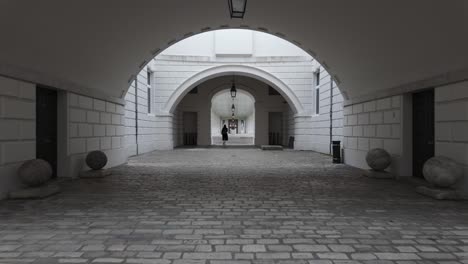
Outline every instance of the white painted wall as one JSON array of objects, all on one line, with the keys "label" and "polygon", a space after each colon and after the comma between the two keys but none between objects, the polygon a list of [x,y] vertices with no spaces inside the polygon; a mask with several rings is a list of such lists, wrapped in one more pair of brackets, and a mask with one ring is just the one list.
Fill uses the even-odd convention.
[{"label": "white painted wall", "polygon": [[[210,34],[214,34],[214,45],[215,49],[214,52],[216,56],[252,56],[254,53],[254,32],[249,30],[232,29],[230,30],[220,30],[208,33]],[[189,49],[191,47],[185,47]]]},{"label": "white painted wall", "polygon": [[124,106],[105,101],[71,93],[67,93],[68,108],[61,111],[68,111],[68,130],[66,134],[68,139],[67,159],[62,161],[67,163],[61,171],[59,168],[58,177],[78,177],[80,171],[89,169],[85,163],[86,154],[94,150],[102,150],[108,156],[108,161],[106,168],[113,167],[126,162],[128,155],[124,145],[125,125]]},{"label": "white painted wall", "polygon": [[381,99],[344,107],[344,125],[343,129],[344,135],[344,157],[347,164],[357,167],[368,169],[365,159],[368,150],[375,148],[382,148],[386,150],[391,154],[393,159],[392,164],[388,170],[396,175],[407,176],[406,168],[403,164],[408,157],[403,158],[403,154],[402,150],[403,146],[402,133],[402,96],[394,96]]},{"label": "white painted wall", "polygon": [[[84,161],[87,153],[93,150],[102,150],[108,155],[108,163],[106,167],[112,167],[126,162],[128,154],[123,148],[122,143],[125,130],[123,125],[124,119],[124,109],[121,105],[85,96],[58,90],[58,131],[57,146],[58,156],[57,173],[58,177],[77,177],[80,171],[88,169]],[[22,187],[17,178],[17,169],[24,161],[36,158],[36,85],[6,78],[0,76],[0,199],[5,198],[8,192]]]},{"label": "white painted wall", "polygon": [[277,56],[280,57],[303,57],[310,58],[310,55],[290,42],[269,34],[257,31],[238,29],[226,29],[207,32],[190,37],[175,44],[163,51],[161,55],[196,56],[212,57],[213,60],[217,56],[265,57]]},{"label": "white painted wall", "polygon": [[[146,153],[158,149],[172,149],[173,145],[172,130],[172,116],[163,115],[159,115],[152,110],[148,112],[148,88],[152,87],[148,85],[147,76],[147,68],[144,68],[137,76],[136,81],[132,82],[131,86],[125,97],[126,102],[125,109],[125,122],[126,132],[124,145],[131,156]],[[155,109],[154,102],[157,94],[151,98],[151,109]]]},{"label": "white painted wall", "polygon": [[35,101],[36,95],[36,85],[7,78],[0,76],[0,199],[7,197],[9,191],[20,188],[21,184],[17,178],[17,169],[24,161],[36,158],[36,135],[35,131],[36,107]]},{"label": "white painted wall", "polygon": [[[168,105],[178,88],[197,74],[225,65],[243,65],[267,72],[285,84],[299,101],[301,113],[288,113],[288,118],[283,120],[293,120],[286,126],[295,131],[287,131],[290,136],[295,135],[296,149],[307,150],[313,150],[324,153],[330,153],[330,129],[332,134],[332,139],[342,141],[343,128],[342,128],[343,116],[342,112],[343,98],[337,86],[331,87],[331,77],[322,66],[297,46],[269,34],[244,30],[228,30],[203,33],[194,38],[190,38],[178,43],[155,58],[148,66],[154,71],[154,114],[163,113],[168,110]],[[319,68],[321,72],[320,93],[320,113],[315,115],[315,88],[314,73]],[[222,42],[224,48],[222,56],[217,56],[216,46]],[[252,46],[252,56],[237,56],[247,54]],[[236,46],[240,47],[235,51]]]},{"label": "white painted wall", "polygon": [[[316,99],[315,89],[317,88],[314,77],[312,92],[312,115],[299,118],[298,127],[298,133],[304,149],[308,149],[323,153],[330,153],[330,129],[331,127],[332,140],[336,140],[341,141],[341,145],[343,148],[343,133],[342,129],[343,125],[343,96],[334,82],[332,82],[331,77],[326,70],[317,63],[316,62],[314,71],[320,71],[320,81],[318,86],[320,94],[319,95],[319,111],[317,114],[315,105]],[[333,114],[330,116],[330,111]]]},{"label": "white painted wall", "polygon": [[468,192],[468,82],[462,82],[454,84],[435,88],[435,135],[436,139],[435,150],[435,154],[448,157],[460,163],[463,167],[465,172],[464,177],[461,181],[457,183],[457,188]]},{"label": "white painted wall", "polygon": [[[411,94],[408,93],[352,105],[344,106],[344,126],[345,160],[347,164],[361,168],[368,169],[365,159],[366,151],[373,148],[384,148],[393,156],[393,164],[388,170],[398,176],[412,176],[412,109]],[[453,84],[437,87],[435,89],[435,156],[447,156],[459,163],[464,169],[464,177],[454,186],[467,194],[468,190],[468,82],[460,82]]]}]

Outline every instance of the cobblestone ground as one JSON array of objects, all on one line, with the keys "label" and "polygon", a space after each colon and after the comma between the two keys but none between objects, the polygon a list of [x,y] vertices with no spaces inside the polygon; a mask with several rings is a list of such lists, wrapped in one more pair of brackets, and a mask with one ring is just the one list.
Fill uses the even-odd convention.
[{"label": "cobblestone ground", "polygon": [[182,149],[174,151],[157,152],[133,159],[126,165],[113,169],[113,175],[104,179],[80,180],[63,183],[63,193],[43,200],[0,202],[0,263],[150,263],[167,264],[192,263],[196,264],[303,263],[317,264],[346,263],[380,263],[384,264],[443,263],[447,264],[468,263],[468,206],[466,202],[436,201],[416,194],[413,186],[406,182],[372,179],[361,176],[361,171],[344,165],[331,165],[329,157],[310,152],[278,151],[265,152],[257,149]]}]

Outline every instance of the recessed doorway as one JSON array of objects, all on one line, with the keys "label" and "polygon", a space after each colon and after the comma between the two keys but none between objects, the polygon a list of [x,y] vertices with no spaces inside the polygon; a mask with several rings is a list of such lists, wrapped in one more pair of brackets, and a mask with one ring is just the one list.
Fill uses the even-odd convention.
[{"label": "recessed doorway", "polygon": [[41,87],[37,87],[36,90],[36,158],[48,161],[52,167],[53,171],[53,177],[57,177],[57,91]]},{"label": "recessed doorway", "polygon": [[268,136],[269,140],[269,145],[283,145],[283,113],[281,112],[269,112],[269,132]]},{"label": "recessed doorway", "polygon": [[435,152],[434,147],[434,89],[431,89],[413,94],[413,136],[413,176],[416,177],[423,178],[422,168],[424,164],[429,158],[433,157]]},{"label": "recessed doorway", "polygon": [[196,146],[197,144],[198,130],[198,126],[197,124],[198,120],[198,116],[197,112],[183,112],[183,144],[186,146]]}]

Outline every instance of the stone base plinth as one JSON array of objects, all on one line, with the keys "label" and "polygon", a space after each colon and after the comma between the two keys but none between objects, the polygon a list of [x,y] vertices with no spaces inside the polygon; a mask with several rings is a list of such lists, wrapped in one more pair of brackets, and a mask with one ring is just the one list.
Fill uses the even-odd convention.
[{"label": "stone base plinth", "polygon": [[13,191],[9,193],[9,198],[12,199],[39,199],[48,197],[56,194],[60,192],[61,188],[58,186],[54,184],[49,184],[51,185],[46,185],[38,187],[22,189],[23,190]]},{"label": "stone base plinth", "polygon": [[384,179],[393,179],[395,178],[394,175],[388,172],[384,171],[369,170],[364,172],[364,176],[371,178]]},{"label": "stone base plinth", "polygon": [[112,174],[111,173],[109,170],[102,169],[100,170],[94,170],[84,171],[80,173],[80,178],[89,178],[87,179],[94,178],[103,178],[108,176]]},{"label": "stone base plinth", "polygon": [[264,150],[283,150],[283,146],[279,145],[261,145],[261,149]]},{"label": "stone base plinth", "polygon": [[464,200],[468,199],[468,197],[460,193],[453,189],[445,188],[440,188],[423,186],[419,186],[416,190],[418,193],[439,200]]}]

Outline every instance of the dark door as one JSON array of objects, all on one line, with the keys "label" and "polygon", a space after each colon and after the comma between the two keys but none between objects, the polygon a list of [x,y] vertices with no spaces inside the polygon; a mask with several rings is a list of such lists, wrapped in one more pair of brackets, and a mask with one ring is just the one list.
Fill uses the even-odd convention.
[{"label": "dark door", "polygon": [[424,91],[413,94],[413,177],[423,177],[422,170],[424,163],[430,158],[434,156],[434,89]]},{"label": "dark door", "polygon": [[197,112],[183,112],[183,130],[184,136],[183,140],[184,145],[197,145],[197,136],[198,138],[197,130],[198,124],[197,126],[198,120],[198,116]]},{"label": "dark door", "polygon": [[36,154],[37,158],[43,159],[49,162],[53,169],[53,177],[56,177],[57,159],[57,92],[53,90],[40,87],[36,88]]},{"label": "dark door", "polygon": [[282,112],[269,112],[269,135],[268,133],[269,141],[269,145],[282,145],[283,114]]}]

